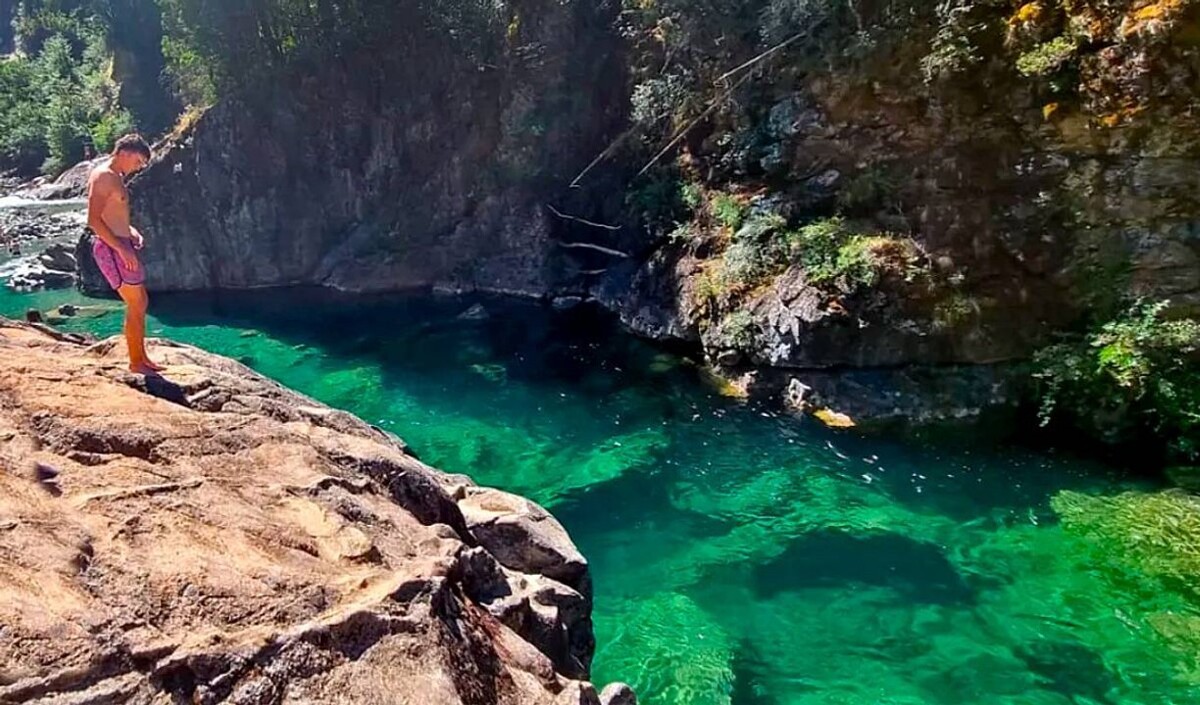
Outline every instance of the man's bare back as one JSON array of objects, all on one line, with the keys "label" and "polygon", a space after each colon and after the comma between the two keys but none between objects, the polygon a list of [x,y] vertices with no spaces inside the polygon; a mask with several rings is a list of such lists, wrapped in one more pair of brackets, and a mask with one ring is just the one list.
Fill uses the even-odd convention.
[{"label": "man's bare back", "polygon": [[145,322],[148,300],[144,285],[144,271],[136,253],[145,245],[141,233],[130,224],[129,194],[124,183],[124,178],[145,167],[150,157],[150,148],[139,136],[131,135],[119,140],[111,157],[102,161],[88,176],[88,223],[95,235],[92,245],[93,256],[102,274],[126,304],[125,335],[130,357],[130,369],[137,373],[150,374],[162,369],[149,360],[145,347]]}]

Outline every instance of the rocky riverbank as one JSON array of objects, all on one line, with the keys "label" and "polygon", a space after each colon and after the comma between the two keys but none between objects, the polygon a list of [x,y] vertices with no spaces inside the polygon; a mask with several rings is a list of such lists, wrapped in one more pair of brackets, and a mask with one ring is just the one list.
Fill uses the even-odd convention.
[{"label": "rocky riverbank", "polygon": [[85,215],[76,205],[64,210],[62,205],[50,206],[21,202],[20,207],[0,208],[0,278],[9,288],[19,291],[33,291],[43,289],[68,288],[76,285],[78,268],[76,257],[77,244],[87,233]]},{"label": "rocky riverbank", "polygon": [[16,291],[34,291],[44,289],[70,288],[76,284],[78,268],[75,252],[77,244],[87,232],[85,206],[86,180],[93,163],[83,161],[52,182],[36,181],[27,183],[10,180],[0,183],[0,282]]},{"label": "rocky riverbank", "polygon": [[0,701],[5,702],[264,702],[630,703],[629,691],[615,686],[601,695],[586,681],[593,649],[588,563],[555,520],[529,501],[441,473],[419,462],[402,442],[350,416],[293,393],[229,360],[168,342],[154,342],[152,352],[169,366],[163,378],[141,378],[124,372],[119,342],[91,343],[3,320],[0,331],[0,603]]}]

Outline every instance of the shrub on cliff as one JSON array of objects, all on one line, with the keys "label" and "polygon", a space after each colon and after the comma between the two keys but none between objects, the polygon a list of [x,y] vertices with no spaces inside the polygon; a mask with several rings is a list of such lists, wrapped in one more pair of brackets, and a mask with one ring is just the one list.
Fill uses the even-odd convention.
[{"label": "shrub on cliff", "polygon": [[380,48],[379,59],[407,55],[417,49],[417,37],[439,37],[453,44],[460,56],[482,67],[495,61],[507,41],[520,37],[521,19],[512,5],[474,0],[408,0],[404,2],[376,0],[352,3],[298,0],[159,0],[168,29],[167,51],[176,84],[201,95],[218,90],[253,90],[294,69],[311,70],[326,62],[342,60],[356,50]]},{"label": "shrub on cliff", "polygon": [[886,272],[909,280],[922,272],[919,250],[913,241],[904,237],[883,233],[857,232],[844,218],[836,217],[812,222],[787,235],[792,259],[802,265],[809,283],[819,286],[832,286],[847,292],[876,285]]},{"label": "shrub on cliff", "polygon": [[1041,389],[1043,423],[1063,416],[1112,441],[1127,440],[1147,430],[1166,440],[1174,457],[1190,462],[1200,459],[1200,323],[1192,320],[1165,320],[1162,315],[1166,304],[1138,304],[1116,319],[1101,326],[1079,342],[1059,344],[1043,350],[1036,356],[1037,376]]}]

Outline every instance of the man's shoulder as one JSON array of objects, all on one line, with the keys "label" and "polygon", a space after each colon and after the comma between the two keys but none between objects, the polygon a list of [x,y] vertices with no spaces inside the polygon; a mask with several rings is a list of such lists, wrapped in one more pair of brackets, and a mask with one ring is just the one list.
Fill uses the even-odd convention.
[{"label": "man's shoulder", "polygon": [[90,188],[110,188],[121,183],[120,176],[110,168],[109,163],[105,163],[94,168],[89,175],[88,184]]}]

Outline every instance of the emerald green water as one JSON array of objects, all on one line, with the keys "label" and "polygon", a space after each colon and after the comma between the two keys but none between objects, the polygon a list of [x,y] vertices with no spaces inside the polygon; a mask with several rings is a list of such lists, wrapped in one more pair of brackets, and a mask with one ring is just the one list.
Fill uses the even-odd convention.
[{"label": "emerald green water", "polygon": [[[151,331],[240,359],[285,384],[398,433],[429,463],[534,498],[554,510],[593,564],[596,593],[596,682],[629,681],[649,705],[1017,705],[1172,705],[1199,702],[1198,611],[1184,590],[1169,589],[1115,560],[1113,547],[1063,528],[1049,504],[1063,490],[1109,495],[1134,486],[1114,473],[1082,462],[966,440],[954,447],[860,438],[740,405],[709,392],[692,366],[616,331],[604,318],[584,313],[556,314],[532,305],[486,302],[492,317],[480,322],[456,318],[471,302],[443,299],[337,300],[304,292],[273,292],[214,298],[156,298]],[[22,296],[0,293],[0,313],[9,315],[80,299],[74,292]],[[108,335],[120,329],[119,312],[70,320],[65,326]]]}]

